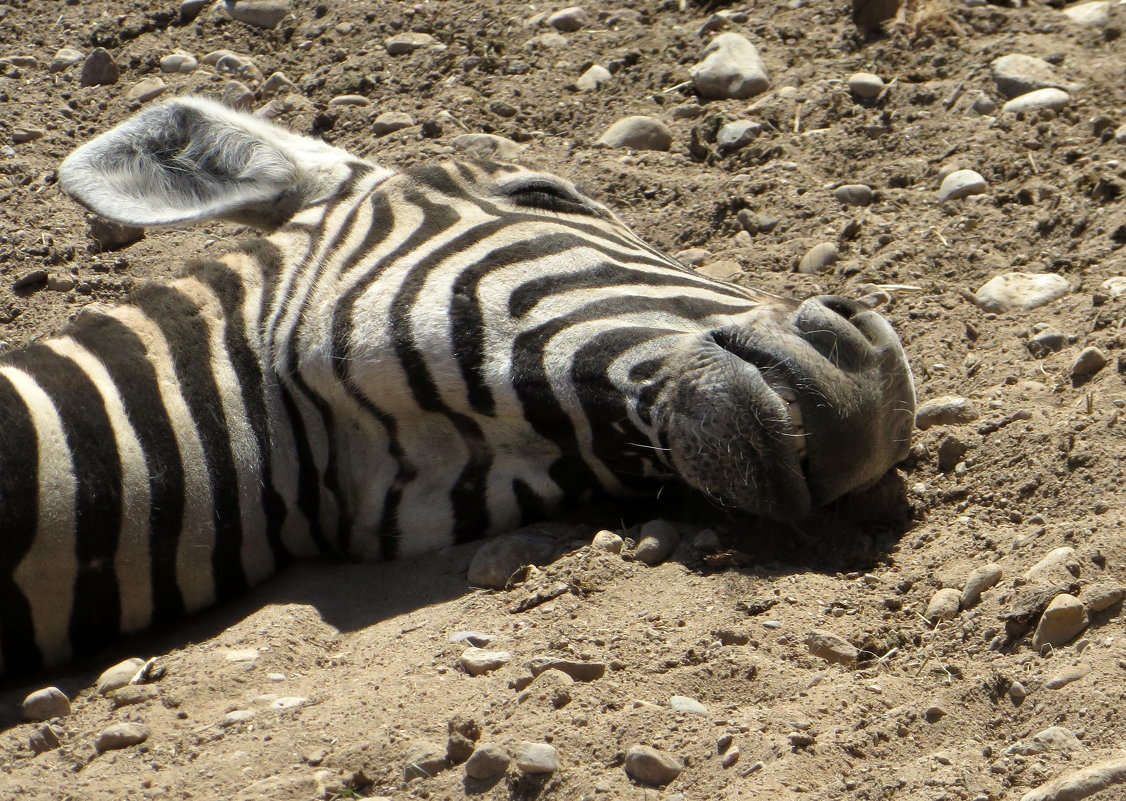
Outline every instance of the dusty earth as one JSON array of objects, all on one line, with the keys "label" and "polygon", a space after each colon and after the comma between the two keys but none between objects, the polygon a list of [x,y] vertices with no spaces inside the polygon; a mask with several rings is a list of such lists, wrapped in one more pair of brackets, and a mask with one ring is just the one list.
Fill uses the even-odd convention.
[{"label": "dusty earth", "polygon": [[[519,160],[575,178],[664,250],[707,249],[701,269],[785,293],[865,295],[873,285],[898,285],[887,311],[908,346],[922,400],[953,394],[973,401],[976,420],[919,431],[910,459],[880,488],[796,528],[721,516],[700,502],[585,510],[585,523],[563,528],[563,556],[504,591],[473,591],[464,578],[472,547],[396,565],[303,564],[239,603],[56,674],[9,682],[0,696],[0,799],[46,799],[579,798],[710,799],[1019,799],[1046,782],[1125,755],[1126,644],[1121,601],[1090,615],[1090,626],[1068,645],[1033,649],[1031,631],[1046,601],[1067,590],[1094,608],[1126,581],[1124,296],[1103,284],[1126,273],[1126,148],[1114,135],[1126,119],[1126,5],[1111,5],[1108,25],[1084,28],[1040,1],[950,6],[866,42],[843,0],[692,4],[638,0],[587,6],[591,24],[555,40],[533,17],[552,8],[504,0],[414,3],[297,1],[273,31],[230,20],[218,2],[187,23],[174,3],[13,0],[0,6],[0,57],[29,57],[0,66],[0,337],[13,347],[57,328],[86,303],[112,300],[138,282],[170,275],[179,259],[241,234],[231,226],[154,232],[133,245],[99,254],[87,236],[82,211],[56,188],[54,168],[74,146],[136,109],[126,94],[142,78],[162,76],[166,94],[222,93],[232,77],[204,64],[192,74],[161,74],[159,58],[180,49],[199,58],[222,47],[253,60],[263,77],[282,70],[295,84],[271,96],[253,71],[240,77],[258,109],[274,97],[281,122],[392,165],[418,164],[451,153],[450,140],[463,132],[493,132],[526,145]],[[404,780],[426,745],[445,751],[451,722],[515,753],[527,742],[553,744],[561,764],[553,774],[472,780],[458,764]],[[772,79],[769,92],[747,100],[698,102],[687,74],[716,30],[738,31],[756,43]],[[1011,52],[1047,58],[1076,89],[1063,112],[981,114],[970,107],[982,95],[1001,103],[988,64]],[[1010,270],[1057,273],[1070,283],[1070,293],[1033,311],[986,314],[971,296],[990,277]],[[622,530],[656,515],[678,520],[685,538],[672,559],[654,568],[588,545],[597,528]],[[60,746],[35,756],[18,707],[26,693],[52,683],[72,698],[73,713],[52,723]],[[632,113],[658,117],[674,131],[671,152],[634,152],[593,146],[610,122]],[[92,687],[101,670],[127,656],[155,657],[163,675],[119,709]],[[925,617],[932,595],[992,563],[1003,576],[976,604],[943,621]],[[683,760],[685,769],[664,789],[633,783],[622,767],[627,748],[645,743]],[[88,52],[102,45],[121,69],[116,84],[80,87],[81,62],[52,73],[47,66],[63,46]],[[476,678],[456,668],[462,631],[484,632],[512,661]],[[603,663],[605,675],[583,683],[551,670],[522,692],[535,657]],[[986,193],[940,205],[936,190],[947,171],[974,168],[989,182]],[[807,634],[828,630],[860,649],[858,661],[837,665],[809,652]],[[753,143],[727,154],[713,144],[718,123],[744,118],[765,125]],[[96,735],[122,721],[143,722],[150,734],[143,744],[98,754]],[[389,56],[383,43],[401,31],[429,32],[446,48]],[[809,247],[836,242],[842,259],[818,275],[794,271]],[[889,87],[874,101],[852,97],[844,81],[858,69],[880,74]],[[594,62],[615,73],[602,92],[579,94],[570,85]],[[1109,360],[1093,377],[1072,379],[1075,356],[1095,345]],[[416,125],[376,138],[371,122],[383,111],[408,112]],[[844,207],[831,190],[855,182],[875,189],[870,206]],[[1026,738],[1054,725],[1070,730],[1042,754]],[[1028,347],[1043,328],[1064,334],[1057,352]],[[694,534],[706,525],[722,535],[719,554]],[[672,695],[693,697],[705,710],[673,711]],[[370,106],[329,106],[339,94],[364,95]],[[1049,552],[1066,547],[1055,563],[1028,573]],[[1123,798],[1122,783],[1091,798]],[[699,31],[717,9],[730,17]]]}]

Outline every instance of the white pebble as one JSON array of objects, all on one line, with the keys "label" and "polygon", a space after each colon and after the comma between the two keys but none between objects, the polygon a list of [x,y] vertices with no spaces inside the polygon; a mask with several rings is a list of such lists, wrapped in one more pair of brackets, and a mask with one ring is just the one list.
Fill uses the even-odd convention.
[{"label": "white pebble", "polygon": [[1051,273],[1034,273],[1013,272],[995,276],[975,292],[975,301],[980,308],[987,312],[999,313],[1008,311],[1029,310],[1042,306],[1070,292],[1070,284],[1062,276]]},{"label": "white pebble", "polygon": [[756,48],[747,38],[735,33],[721,33],[712,39],[703,52],[703,60],[693,67],[690,73],[697,92],[702,97],[712,99],[745,99],[761,93],[769,87],[769,78]]},{"label": "white pebble", "polygon": [[1056,88],[1045,88],[1023,94],[1005,103],[1002,107],[1002,112],[1014,113],[1038,111],[1042,109],[1061,110],[1067,106],[1070,101],[1070,96],[1066,91]]},{"label": "white pebble", "polygon": [[942,396],[925,401],[919,405],[916,412],[916,427],[920,430],[925,430],[937,425],[956,425],[969,423],[977,419],[979,413],[976,406],[972,400],[958,396]]},{"label": "white pebble", "polygon": [[592,545],[597,548],[611,553],[620,554],[624,546],[624,541],[621,536],[611,531],[603,530],[596,533],[592,540]]},{"label": "white pebble", "polygon": [[940,203],[964,198],[973,195],[985,193],[987,189],[988,184],[984,177],[972,170],[965,169],[952,172],[944,178],[939,189],[938,198]]},{"label": "white pebble", "polygon": [[673,711],[697,715],[706,715],[708,711],[706,706],[695,699],[687,696],[674,695],[669,698],[669,706]]},{"label": "white pebble", "polygon": [[288,3],[277,0],[225,0],[224,4],[227,14],[233,19],[258,27],[269,29],[274,29],[289,12]]},{"label": "white pebble", "polygon": [[612,74],[605,68],[596,64],[588,68],[577,80],[575,85],[578,90],[584,92],[591,92],[599,90],[611,80]]},{"label": "white pebble", "polygon": [[498,669],[511,661],[511,653],[503,651],[495,651],[474,647],[466,649],[459,657],[457,664],[463,670],[471,676],[478,676]]},{"label": "white pebble", "polygon": [[815,274],[825,272],[839,260],[839,251],[836,245],[830,242],[823,242],[812,247],[805,253],[799,262],[797,272],[805,274]]},{"label": "white pebble", "polygon": [[571,6],[555,12],[546,18],[546,24],[564,32],[576,32],[590,23],[590,15],[580,6]]},{"label": "white pebble", "polygon": [[874,99],[882,92],[885,87],[885,82],[877,75],[866,72],[857,72],[849,77],[847,83],[848,87],[851,92],[859,97],[867,99]]}]

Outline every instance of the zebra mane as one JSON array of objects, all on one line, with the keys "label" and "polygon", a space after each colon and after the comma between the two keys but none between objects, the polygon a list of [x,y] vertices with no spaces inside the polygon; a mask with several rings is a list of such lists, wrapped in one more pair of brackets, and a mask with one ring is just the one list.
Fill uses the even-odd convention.
[{"label": "zebra mane", "polygon": [[155,226],[215,219],[229,220],[268,230],[278,226],[338,181],[332,178],[339,167],[356,159],[344,151],[202,98],[186,97],[147,110],[73,152],[60,167],[59,178],[64,189],[96,214],[117,222],[137,226]]}]

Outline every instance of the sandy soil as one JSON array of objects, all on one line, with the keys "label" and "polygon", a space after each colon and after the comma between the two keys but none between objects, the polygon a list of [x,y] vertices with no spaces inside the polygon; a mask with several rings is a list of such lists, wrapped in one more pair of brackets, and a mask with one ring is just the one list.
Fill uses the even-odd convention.
[{"label": "sandy soil", "polygon": [[[159,74],[172,93],[222,92],[230,78],[205,65],[191,75],[160,75],[159,59],[179,48],[199,58],[222,47],[252,59],[265,77],[280,69],[294,82],[281,122],[395,166],[449,154],[451,138],[467,131],[496,133],[526,144],[520,160],[574,178],[666,251],[707,248],[703,269],[734,260],[746,281],[778,292],[864,294],[870,284],[904,284],[887,311],[910,350],[921,400],[954,394],[974,401],[977,420],[923,430],[897,477],[796,529],[721,516],[699,503],[668,504],[658,513],[679,521],[685,539],[673,559],[655,568],[586,546],[596,528],[621,529],[655,514],[623,507],[587,511],[585,524],[562,527],[565,555],[507,591],[471,591],[464,576],[472,547],[398,565],[305,564],[227,608],[55,674],[7,685],[0,694],[0,798],[71,799],[555,798],[1020,800],[1034,786],[1125,754],[1126,646],[1121,600],[1090,616],[1090,627],[1068,645],[1036,651],[1029,629],[1050,597],[1066,590],[1088,602],[1126,583],[1124,294],[1114,298],[1103,282],[1126,273],[1126,147],[1113,138],[1126,116],[1121,4],[1105,28],[1081,27],[1040,1],[951,6],[944,14],[864,42],[844,1],[697,5],[633,0],[588,9],[592,22],[553,47],[529,21],[547,8],[513,1],[296,3],[274,31],[229,20],[219,3],[185,24],[173,3],[19,0],[0,6],[0,55],[36,58],[0,64],[0,178],[0,336],[13,346],[56,329],[86,303],[112,300],[137,282],[170,275],[182,253],[222,247],[233,227],[157,232],[119,251],[91,253],[81,211],[56,189],[53,169],[75,145],[130,114],[129,88]],[[711,34],[698,35],[711,10],[741,12],[721,25],[757,43],[773,88],[753,100],[697,103],[687,76]],[[552,775],[473,780],[457,765],[407,782],[403,772],[426,744],[445,750],[451,724],[516,752],[524,742],[553,744],[561,765]],[[969,107],[982,94],[1000,102],[988,63],[1010,52],[1046,57],[1077,90],[1062,113],[981,115]],[[1061,274],[1073,291],[1034,311],[986,314],[969,299],[989,277],[1012,270]],[[54,722],[61,746],[36,756],[18,712],[24,694],[50,683],[72,697],[73,713]],[[631,113],[659,117],[674,130],[672,151],[636,153],[592,147],[609,123]],[[164,676],[120,709],[92,688],[101,670],[127,656],[156,657]],[[937,623],[923,614],[933,595],[992,563],[1004,573],[977,605]],[[663,790],[633,783],[622,768],[626,750],[645,743],[685,760],[685,770]],[[54,73],[46,67],[62,46],[87,52],[105,46],[122,71],[115,85],[80,87],[81,63]],[[456,668],[463,630],[487,633],[512,661],[475,678]],[[551,670],[525,689],[529,661],[543,656],[606,664],[602,678],[579,683]],[[989,183],[986,194],[940,206],[940,177],[955,166],[976,169]],[[732,154],[711,145],[718,123],[745,117],[765,124],[763,135]],[[808,652],[809,631],[829,630],[861,649],[855,664],[834,664]],[[149,727],[145,743],[98,755],[94,740],[108,726],[128,720]],[[447,48],[390,57],[382,43],[399,31],[429,32]],[[821,241],[836,242],[843,257],[826,274],[796,274],[797,259]],[[857,69],[879,73],[891,88],[877,101],[857,102],[843,83]],[[1092,378],[1073,381],[1070,365],[1087,346],[1100,347],[1110,362]],[[578,94],[568,87],[594,62],[616,73],[600,94]],[[376,139],[370,122],[382,111],[409,112],[419,124]],[[868,183],[876,193],[868,207],[843,207],[831,190],[842,183]],[[1076,735],[1041,754],[1019,744],[1052,725]],[[1034,354],[1029,338],[1046,327],[1066,335],[1062,351]],[[722,535],[719,555],[694,547],[694,532],[707,525]],[[338,94],[366,95],[369,107],[328,106]],[[703,714],[670,709],[672,695],[696,698]],[[1056,564],[1025,574],[1052,550],[1070,548]],[[736,215],[744,208],[760,223],[748,239]],[[1108,801],[1126,794],[1121,784],[1090,797]],[[270,99],[252,75],[255,108]]]}]

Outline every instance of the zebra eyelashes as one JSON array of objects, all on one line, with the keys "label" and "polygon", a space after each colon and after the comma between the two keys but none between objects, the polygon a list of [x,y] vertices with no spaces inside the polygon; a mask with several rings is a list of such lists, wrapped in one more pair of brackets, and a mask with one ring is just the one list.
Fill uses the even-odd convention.
[{"label": "zebra eyelashes", "polygon": [[538,210],[582,215],[596,217],[603,216],[599,208],[576,192],[558,182],[536,177],[524,177],[500,189],[509,201],[520,207]]}]

